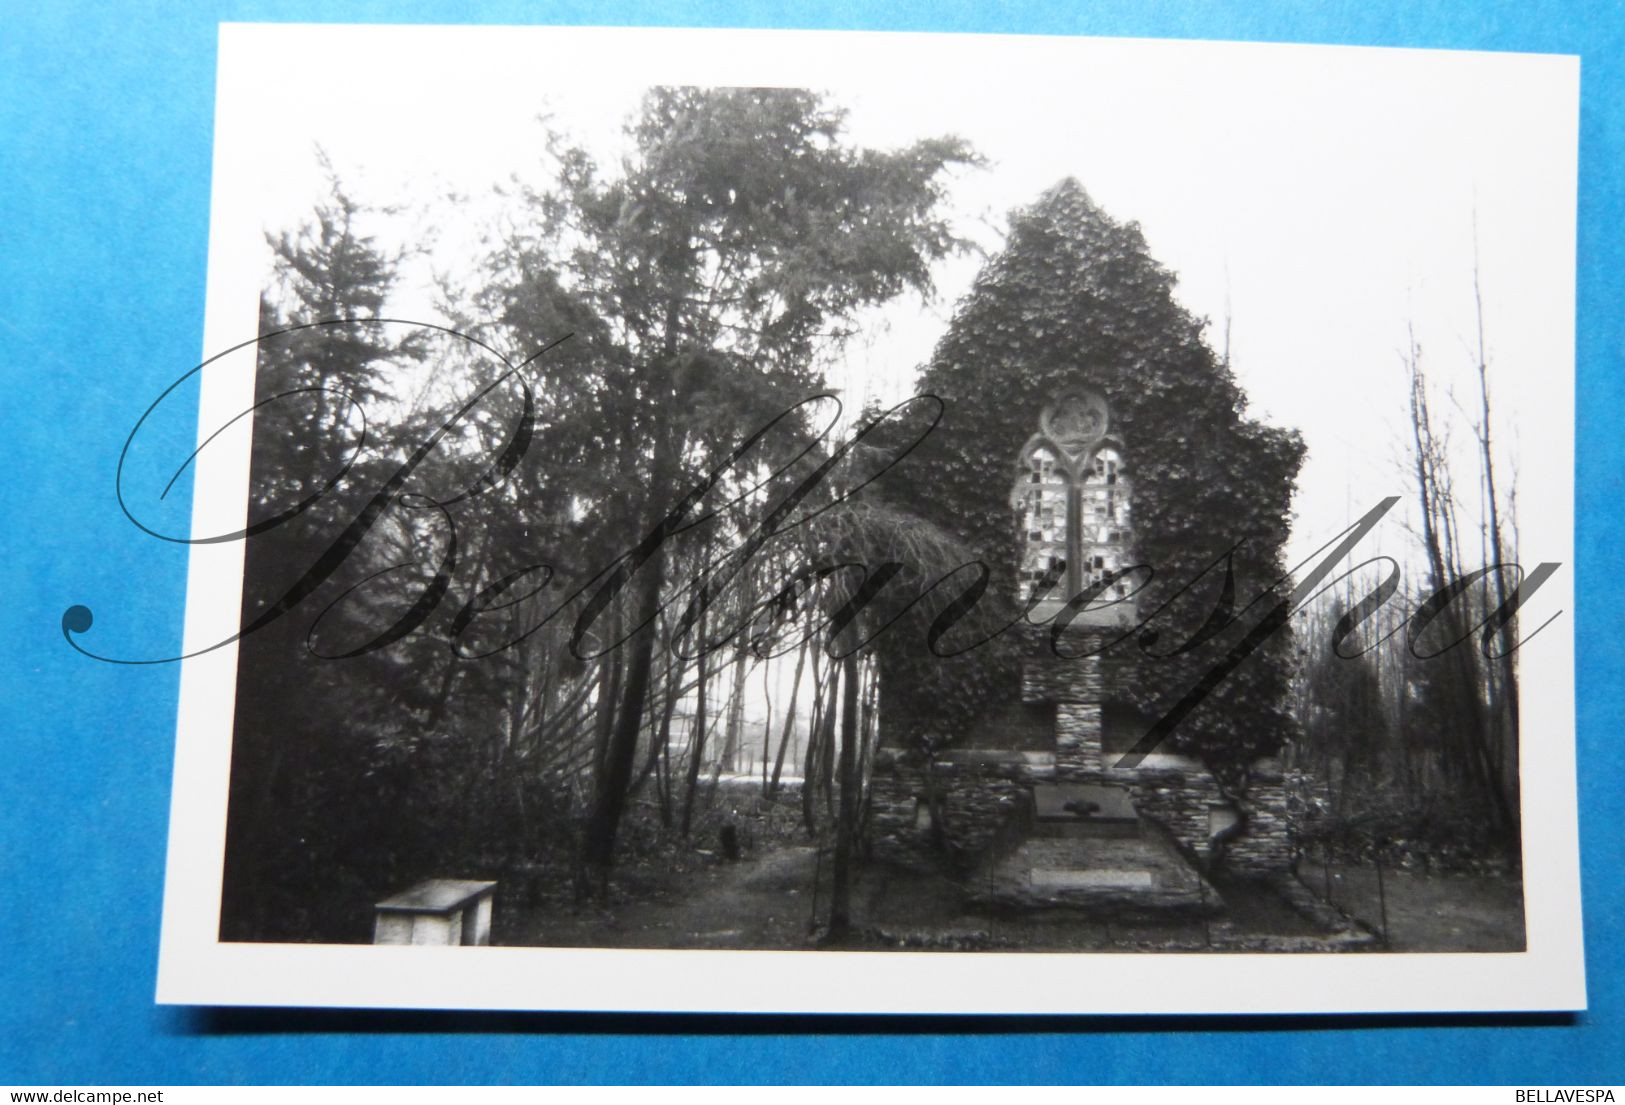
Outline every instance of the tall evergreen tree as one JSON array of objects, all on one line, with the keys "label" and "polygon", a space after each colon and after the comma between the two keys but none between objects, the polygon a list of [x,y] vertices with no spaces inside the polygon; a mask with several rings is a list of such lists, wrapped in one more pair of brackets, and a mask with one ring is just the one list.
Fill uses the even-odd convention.
[{"label": "tall evergreen tree", "polygon": [[[537,349],[571,331],[570,349],[544,365],[547,414],[540,447],[562,464],[611,477],[579,489],[574,509],[603,536],[599,547],[624,548],[657,528],[696,475],[770,418],[819,389],[821,363],[852,325],[856,311],[912,287],[928,288],[930,263],[957,245],[939,209],[946,169],[974,160],[961,142],[937,138],[894,153],[854,148],[843,142],[843,114],[803,90],[662,88],[651,92],[627,132],[632,149],[618,173],[607,176],[579,149],[559,153],[557,186],[532,195],[534,223],[493,258],[494,283],[481,308],[506,327],[516,348]],[[669,549],[655,541],[626,560],[628,649],[616,716],[596,780],[583,853],[600,879],[607,874],[649,694],[656,614],[667,579]]]},{"label": "tall evergreen tree", "polygon": [[[222,922],[225,938],[308,938],[313,928],[335,931],[308,912],[312,886],[362,888],[379,875],[358,870],[379,848],[379,826],[373,815],[387,800],[372,758],[373,720],[385,711],[400,658],[373,658],[372,667],[335,664],[314,656],[309,635],[321,595],[292,599],[295,585],[377,488],[390,461],[362,449],[366,435],[375,440],[396,392],[390,380],[420,360],[424,346],[408,331],[379,325],[401,259],[361,232],[365,212],[334,179],[329,197],[298,230],[268,237],[275,263],[273,288],[262,296],[245,572]],[[372,570],[358,563],[348,568],[359,577]]]}]

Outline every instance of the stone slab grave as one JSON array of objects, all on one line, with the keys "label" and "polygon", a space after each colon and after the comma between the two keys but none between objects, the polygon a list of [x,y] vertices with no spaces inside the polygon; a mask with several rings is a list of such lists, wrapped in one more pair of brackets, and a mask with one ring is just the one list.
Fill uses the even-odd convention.
[{"label": "stone slab grave", "polygon": [[495,881],[431,879],[419,883],[399,894],[375,904],[375,945],[394,945],[484,946],[490,943],[491,920]]},{"label": "stone slab grave", "polygon": [[1171,913],[1191,914],[1216,911],[1223,905],[1220,896],[1182,856],[1164,830],[1149,825],[1142,835],[1127,837],[1032,836],[994,866],[972,897],[980,902],[1005,908],[1062,908],[1106,917]]},{"label": "stone slab grave", "polygon": [[1125,788],[1086,784],[1041,784],[1033,788],[1036,835],[1044,836],[1113,837],[1132,837],[1140,835],[1140,819]]},{"label": "stone slab grave", "polygon": [[1058,907],[1105,915],[1211,911],[1219,906],[1219,896],[1182,857],[1168,833],[1155,823],[1142,820],[1125,788],[1091,784],[1041,784],[1033,786],[1033,821],[1031,833],[1019,846],[993,865],[975,898],[993,906],[1027,908]]}]

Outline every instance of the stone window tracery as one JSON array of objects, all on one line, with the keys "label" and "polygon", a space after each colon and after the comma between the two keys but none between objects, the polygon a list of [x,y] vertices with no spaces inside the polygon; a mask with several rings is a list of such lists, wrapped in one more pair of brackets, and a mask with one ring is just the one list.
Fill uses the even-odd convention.
[{"label": "stone window tracery", "polygon": [[[1042,412],[1039,431],[1022,448],[1012,500],[1021,547],[1017,596],[1020,603],[1060,604],[1128,564],[1132,490],[1121,442],[1112,430],[1105,399],[1090,392],[1064,394]],[[1129,586],[1117,580],[1096,603],[1128,597]],[[1052,574],[1057,581],[1046,590],[1043,581]]]}]

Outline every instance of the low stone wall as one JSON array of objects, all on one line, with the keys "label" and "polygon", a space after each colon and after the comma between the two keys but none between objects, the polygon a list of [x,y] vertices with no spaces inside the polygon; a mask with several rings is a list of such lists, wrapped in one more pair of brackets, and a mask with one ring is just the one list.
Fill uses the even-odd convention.
[{"label": "low stone wall", "polygon": [[1227,868],[1242,874],[1257,875],[1279,875],[1291,871],[1295,854],[1295,848],[1287,815],[1287,792],[1299,784],[1297,773],[1284,773],[1272,764],[1254,770],[1249,781],[1247,796],[1249,807],[1245,831],[1226,841],[1224,859]]},{"label": "low stone wall", "polygon": [[914,866],[947,864],[966,868],[982,858],[1029,803],[1032,785],[1055,779],[1055,758],[1049,755],[1013,752],[958,753],[944,756],[933,762],[931,783],[936,792],[942,849],[935,847],[925,764],[909,763],[884,751],[876,757],[872,779],[870,823],[871,853],[875,859]]},{"label": "low stone wall", "polygon": [[[1054,704],[1054,755],[955,749],[939,754],[932,767],[934,788],[926,787],[925,760],[883,752],[876,759],[871,813],[872,854],[881,859],[912,864],[947,859],[961,865],[972,863],[998,839],[1037,781],[1109,784],[1128,788],[1139,815],[1163,825],[1187,853],[1205,866],[1219,852],[1225,868],[1243,875],[1277,876],[1289,872],[1294,854],[1286,814],[1287,781],[1273,760],[1260,761],[1251,772],[1244,810],[1227,798],[1204,763],[1179,754],[1152,754],[1130,769],[1114,768],[1103,750],[1103,718],[1108,686],[1122,680],[1115,661],[1103,654],[1104,631],[1090,630],[1070,646],[1083,655],[1056,656],[1039,633],[1029,633],[1022,665],[1021,699],[1028,704]],[[937,848],[926,797],[933,788],[938,796]]]},{"label": "low stone wall", "polygon": [[1136,809],[1142,816],[1157,822],[1167,829],[1184,849],[1205,865],[1211,858],[1215,811],[1225,811],[1231,808],[1212,775],[1193,760],[1189,765],[1167,768],[1157,767],[1102,771],[1098,777],[1101,782],[1128,787]]},{"label": "low stone wall", "polygon": [[933,780],[939,801],[943,849],[934,847],[924,765],[883,753],[875,763],[870,821],[872,855],[879,860],[918,867],[946,862],[965,868],[980,859],[1026,800],[1034,783],[1055,781],[1104,784],[1127,788],[1139,814],[1164,826],[1188,853],[1204,865],[1212,860],[1217,838],[1222,838],[1223,867],[1248,876],[1276,876],[1291,870],[1293,846],[1286,817],[1285,799],[1289,778],[1271,766],[1260,766],[1250,778],[1245,824],[1240,824],[1233,806],[1209,771],[1192,759],[1159,756],[1163,763],[1131,769],[1102,769],[1097,748],[1079,754],[1064,746],[1054,758],[1017,753],[946,756],[935,762]]},{"label": "low stone wall", "polygon": [[877,751],[871,773],[867,835],[869,857],[878,861],[914,868],[930,868],[942,862],[928,831],[922,831],[918,810],[923,801],[923,771],[902,764],[896,752],[882,748]]}]

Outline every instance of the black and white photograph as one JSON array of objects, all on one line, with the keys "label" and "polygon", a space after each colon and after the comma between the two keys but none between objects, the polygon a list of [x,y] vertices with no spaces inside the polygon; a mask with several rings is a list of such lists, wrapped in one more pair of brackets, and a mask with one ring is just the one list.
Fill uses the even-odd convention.
[{"label": "black and white photograph", "polygon": [[[1299,46],[828,33],[225,25],[222,29],[204,362],[143,416],[120,463],[120,496],[135,523],[192,548],[159,1000],[270,1004],[908,1012],[1273,1012],[1582,1008],[1572,660],[1574,243],[1579,69],[1573,58]],[[142,435],[192,393],[202,403],[194,454],[144,452]],[[185,509],[164,499],[183,471],[198,487]]]}]

